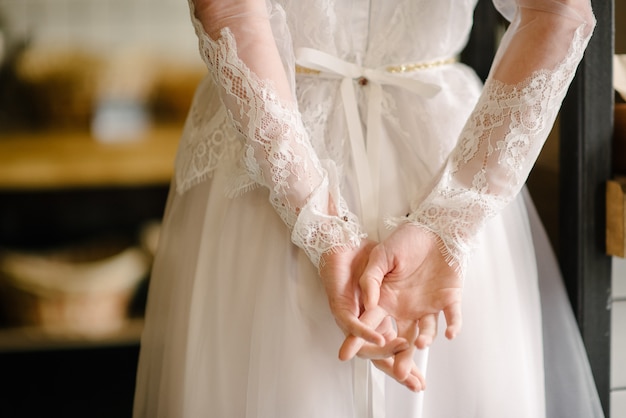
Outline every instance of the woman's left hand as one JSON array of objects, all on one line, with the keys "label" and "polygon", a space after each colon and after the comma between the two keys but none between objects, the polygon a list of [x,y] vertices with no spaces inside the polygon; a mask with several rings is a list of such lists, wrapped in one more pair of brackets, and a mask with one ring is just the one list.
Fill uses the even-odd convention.
[{"label": "woman's left hand", "polygon": [[405,340],[397,338],[397,334],[387,313],[382,309],[372,309],[365,313],[361,301],[361,291],[359,285],[359,280],[368,262],[370,252],[377,243],[364,239],[358,248],[344,249],[323,254],[320,266],[320,274],[327,296],[330,308],[337,324],[346,336],[357,336],[361,341],[369,343],[364,349],[363,353],[368,357],[385,358],[408,345]]},{"label": "woman's left hand", "polygon": [[[320,273],[327,295],[331,311],[335,318],[336,322],[347,338],[357,338],[361,342],[357,353],[349,354],[342,345],[338,357],[343,360],[348,360],[355,355],[372,361],[375,366],[413,391],[418,391],[424,388],[424,378],[414,363],[412,356],[415,346],[404,338],[399,337],[395,321],[383,308],[376,306],[365,311],[362,302],[359,281],[369,260],[370,252],[376,245],[374,241],[364,240],[358,248],[327,253],[323,255]],[[401,365],[407,371],[400,379],[395,371]],[[402,333],[406,335],[409,330],[401,329]]]}]

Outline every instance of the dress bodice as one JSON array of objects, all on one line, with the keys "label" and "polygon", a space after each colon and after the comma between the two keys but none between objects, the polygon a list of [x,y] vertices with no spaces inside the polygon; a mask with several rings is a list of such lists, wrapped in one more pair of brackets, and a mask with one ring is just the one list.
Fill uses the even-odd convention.
[{"label": "dress bodice", "polygon": [[372,68],[416,62],[426,62],[453,56],[459,53],[465,44],[471,27],[476,0],[310,0],[306,8],[302,6],[302,0],[278,0],[275,2],[285,9],[288,23],[295,47],[307,47],[321,50],[342,59]]},{"label": "dress bodice", "polygon": [[[445,245],[444,255],[461,270],[481,227],[517,195],[547,136],[596,23],[587,0],[570,5],[557,0],[494,0],[494,4],[511,22],[502,39],[488,79],[481,93],[475,76],[461,65],[449,65],[447,59],[458,54],[466,43],[477,0],[313,0],[246,0],[224,16],[209,8],[214,17],[194,18],[202,55],[210,70],[217,96],[204,87],[198,96],[212,99],[195,101],[187,127],[193,140],[182,145],[177,172],[181,192],[207,176],[221,162],[230,170],[235,194],[260,184],[270,189],[270,201],[292,232],[292,241],[306,251],[315,266],[327,249],[358,242],[362,224],[370,237],[380,230],[379,191],[385,182],[404,181],[407,196],[412,196],[408,218],[395,217],[390,223],[410,221],[435,233]],[[391,174],[379,164],[384,151],[397,160],[391,167],[410,167],[414,171]],[[408,63],[410,70],[391,77],[389,67]],[[205,108],[219,97],[223,105],[217,113]],[[342,216],[327,213],[330,197]],[[437,61],[442,65],[415,67],[409,65]],[[220,129],[228,117],[231,131]],[[546,48],[533,49],[540,41]],[[294,74],[302,75],[295,84]],[[213,39],[207,33],[220,34]]]}]

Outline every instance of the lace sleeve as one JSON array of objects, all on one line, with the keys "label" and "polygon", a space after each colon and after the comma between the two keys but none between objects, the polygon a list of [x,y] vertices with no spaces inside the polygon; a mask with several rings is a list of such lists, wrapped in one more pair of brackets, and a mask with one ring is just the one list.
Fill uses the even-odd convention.
[{"label": "lace sleeve", "polygon": [[411,213],[405,218],[393,220],[392,223],[409,222],[422,226],[438,235],[443,245],[443,251],[449,262],[463,272],[476,235],[488,219],[513,200],[523,185],[551,129],[561,104],[595,26],[595,21],[588,0],[573,1],[541,0],[519,0],[513,20],[504,37],[478,103],[469,118],[434,188],[424,200],[413,204]]},{"label": "lace sleeve", "polygon": [[321,254],[338,248],[357,246],[363,236],[358,220],[348,209],[339,192],[338,182],[331,164],[325,165],[317,158],[304,127],[272,34],[268,11],[264,0],[231,1],[211,0],[190,0],[192,18],[200,43],[201,54],[220,92],[220,97],[245,146],[244,162],[249,175],[253,180],[269,189],[271,203],[291,232],[292,242],[304,250],[315,266],[319,266]]}]

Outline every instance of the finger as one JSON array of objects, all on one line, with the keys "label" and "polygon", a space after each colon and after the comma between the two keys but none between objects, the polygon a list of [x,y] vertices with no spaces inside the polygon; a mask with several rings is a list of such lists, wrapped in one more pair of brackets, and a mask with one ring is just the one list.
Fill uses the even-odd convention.
[{"label": "finger", "polygon": [[383,359],[377,359],[372,361],[373,364],[379,369],[391,377],[393,377],[393,365],[394,359],[392,358],[387,358]]},{"label": "finger", "polygon": [[335,314],[337,322],[346,335],[351,335],[359,338],[371,343],[376,344],[381,346],[385,344],[385,339],[383,335],[376,330],[383,320],[388,315],[381,307],[373,310],[365,312],[361,317],[357,317],[353,312],[349,311],[338,312]]},{"label": "finger", "polygon": [[437,334],[438,314],[429,314],[422,317],[419,321],[419,333],[415,344],[418,349],[423,349],[431,345],[435,338]]},{"label": "finger", "polygon": [[372,359],[372,363],[379,369],[405,386],[410,390],[414,392],[418,392],[425,389],[425,379],[424,377],[417,367],[412,368],[411,371],[405,380],[401,381],[396,378],[393,373],[394,369],[394,358],[385,358],[387,359],[373,360]]},{"label": "finger", "polygon": [[[348,326],[347,329],[348,336],[344,341],[339,350],[339,359],[343,361],[352,359],[367,341],[380,347],[384,346],[386,341],[383,335],[376,331],[376,330],[388,316],[387,312],[378,306],[375,309],[365,311],[352,327]],[[377,338],[366,338],[367,334],[359,332],[363,327],[374,332]]]},{"label": "finger", "polygon": [[397,338],[390,341],[382,347],[367,343],[363,344],[362,348],[358,351],[357,355],[359,358],[370,359],[382,359],[391,357],[402,351],[409,349],[409,343],[405,340],[401,338]]},{"label": "finger", "polygon": [[363,347],[367,343],[364,339],[350,335],[344,339],[344,341],[340,347],[338,357],[342,361],[347,361],[352,359]]},{"label": "finger", "polygon": [[446,330],[445,334],[447,339],[454,339],[458,335],[461,330],[462,326],[462,320],[461,303],[455,303],[450,305],[444,309],[444,314],[446,321]]},{"label": "finger", "polygon": [[398,335],[411,343],[408,349],[400,352],[395,356],[394,369],[394,375],[398,381],[402,381],[406,380],[414,367],[416,367],[414,361],[414,354],[416,349],[415,344],[418,333],[418,325],[417,321],[398,321]]},{"label": "finger", "polygon": [[376,330],[385,338],[386,344],[382,347],[373,344],[365,343],[362,346],[358,351],[356,355],[361,358],[374,359],[380,359],[388,357],[408,348],[408,342],[404,339],[397,338],[397,332],[394,326],[393,320],[390,316],[386,316]]},{"label": "finger", "polygon": [[367,271],[360,279],[359,284],[361,289],[362,295],[363,304],[366,309],[370,309],[374,308],[378,304],[380,297],[380,288],[382,284],[382,277],[372,275]]},{"label": "finger", "polygon": [[358,320],[353,321],[344,322],[341,327],[345,334],[355,338],[364,342],[362,343],[369,342],[381,346],[385,344],[385,338],[379,333],[376,330],[361,323],[360,324]]},{"label": "finger", "polygon": [[372,250],[369,257],[368,262],[359,280],[359,284],[362,294],[363,303],[366,310],[372,309],[378,305],[380,294],[380,289],[384,277],[388,271],[388,263],[383,248],[379,245]]},{"label": "finger", "polygon": [[[358,351],[356,355],[361,358],[367,358],[371,359],[376,358],[384,358],[393,355],[399,351],[406,350],[408,347],[408,343],[406,340],[397,338],[398,334],[394,326],[393,321],[390,316],[386,316],[375,330],[382,335],[386,342],[384,346],[369,344],[363,341],[354,341],[349,344],[355,344],[354,348],[359,347]],[[348,351],[340,355],[351,355]]]},{"label": "finger", "polygon": [[391,341],[397,337],[397,331],[395,327],[391,316],[387,316],[383,318],[383,319],[380,325],[375,330],[382,335],[387,342]]},{"label": "finger", "polygon": [[415,392],[418,392],[426,389],[426,384],[425,379],[423,375],[416,366],[412,368],[411,372],[405,381],[399,383],[403,384],[411,390]]},{"label": "finger", "polygon": [[409,376],[411,372],[416,366],[414,362],[414,354],[416,349],[414,344],[410,344],[408,348],[405,350],[398,352],[395,356],[393,375],[397,380],[402,382],[406,380]]}]

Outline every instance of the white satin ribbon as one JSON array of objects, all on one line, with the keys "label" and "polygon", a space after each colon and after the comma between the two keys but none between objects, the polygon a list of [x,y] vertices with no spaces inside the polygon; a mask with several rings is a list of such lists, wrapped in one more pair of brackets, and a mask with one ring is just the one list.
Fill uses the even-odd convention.
[{"label": "white satin ribbon", "polygon": [[[401,76],[383,69],[373,69],[361,67],[321,51],[309,48],[301,48],[296,51],[296,62],[301,66],[311,70],[318,71],[322,76],[341,78],[341,92],[356,173],[357,173],[362,219],[366,231],[371,238],[378,239],[378,223],[380,152],[380,138],[382,130],[381,112],[383,97],[382,85],[391,85],[400,87],[423,97],[432,97],[440,91],[440,86]],[[369,89],[367,124],[367,137],[364,136],[359,113],[358,104],[355,88],[355,81],[362,81],[368,85]]]},{"label": "white satin ribbon", "polygon": [[[341,92],[358,184],[362,219],[366,231],[371,239],[379,239],[378,228],[380,165],[380,139],[382,132],[382,120],[381,115],[383,96],[382,85],[397,86],[423,97],[430,98],[440,91],[440,86],[401,76],[396,72],[390,72],[385,69],[376,69],[364,68],[315,49],[301,48],[296,51],[296,63],[310,72],[326,77],[341,79]],[[356,358],[354,362],[354,378],[356,413],[358,417],[377,418],[385,418],[385,375],[368,361]],[[369,87],[367,123],[367,137],[363,133],[355,88],[355,81],[360,81]]]}]

